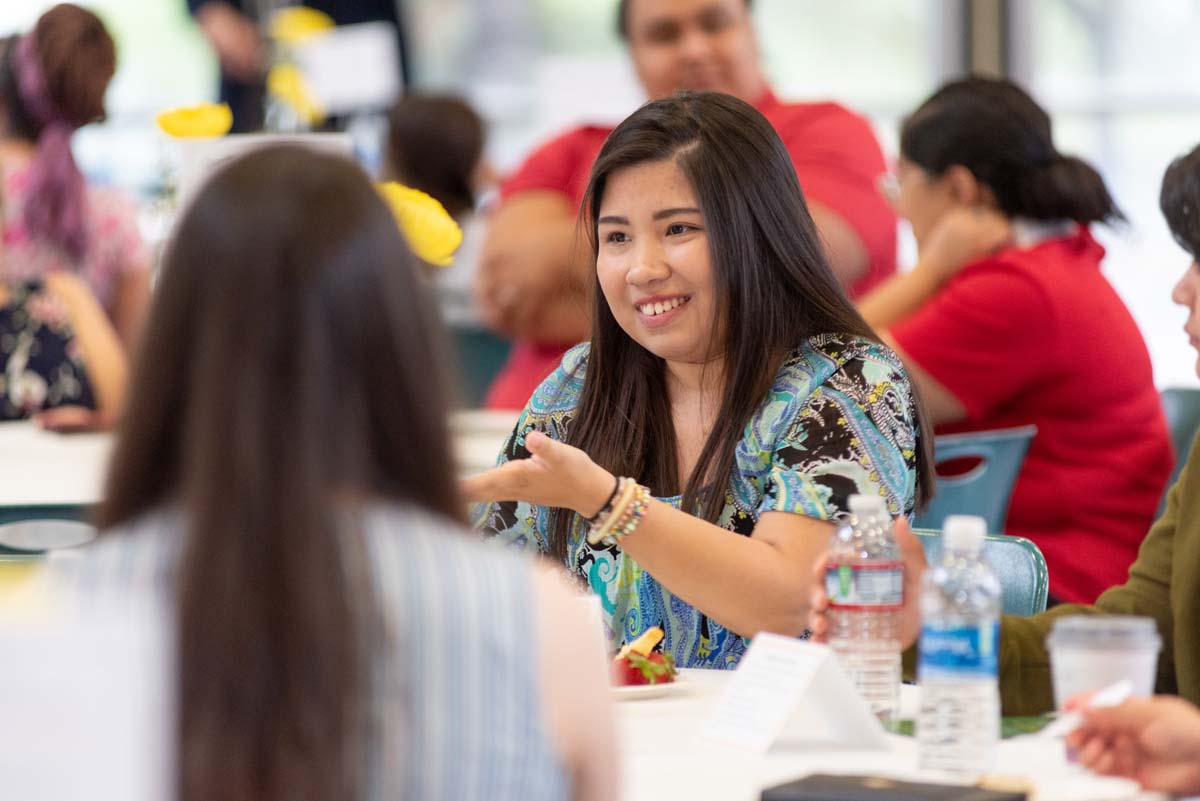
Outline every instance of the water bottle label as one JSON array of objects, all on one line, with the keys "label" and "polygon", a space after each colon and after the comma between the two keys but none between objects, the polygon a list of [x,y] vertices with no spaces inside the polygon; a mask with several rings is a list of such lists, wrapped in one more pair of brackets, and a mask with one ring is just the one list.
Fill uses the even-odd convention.
[{"label": "water bottle label", "polygon": [[922,627],[919,650],[919,671],[922,675],[927,671],[947,672],[993,677],[997,675],[997,645],[999,637],[999,621],[992,621],[977,626],[943,627],[928,624]]},{"label": "water bottle label", "polygon": [[882,562],[859,565],[831,565],[826,571],[826,590],[831,608],[877,611],[899,609],[903,602],[903,587],[904,575],[902,562]]}]

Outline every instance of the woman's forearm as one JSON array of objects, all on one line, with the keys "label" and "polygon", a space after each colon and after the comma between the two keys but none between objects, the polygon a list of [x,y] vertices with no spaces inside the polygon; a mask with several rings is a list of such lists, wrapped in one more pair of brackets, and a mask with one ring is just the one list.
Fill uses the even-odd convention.
[{"label": "woman's forearm", "polygon": [[749,638],[762,630],[796,637],[806,629],[812,566],[828,544],[831,528],[828,523],[789,513],[769,513],[763,516],[751,537],[739,535],[658,501],[652,501],[638,528],[622,541],[622,549],[671,592],[735,633]]}]

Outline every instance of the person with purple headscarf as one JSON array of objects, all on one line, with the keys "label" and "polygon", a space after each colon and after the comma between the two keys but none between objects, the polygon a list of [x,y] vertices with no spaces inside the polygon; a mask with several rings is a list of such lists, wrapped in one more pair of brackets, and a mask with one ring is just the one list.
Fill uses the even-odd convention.
[{"label": "person with purple headscarf", "polygon": [[45,12],[29,33],[0,41],[0,282],[13,283],[39,279],[51,272],[73,272],[92,290],[128,348],[137,338],[150,299],[149,256],[139,234],[133,205],[110,189],[88,186],[72,155],[71,143],[74,130],[105,118],[104,95],[116,69],[115,44],[98,16],[77,6],[62,3]]}]

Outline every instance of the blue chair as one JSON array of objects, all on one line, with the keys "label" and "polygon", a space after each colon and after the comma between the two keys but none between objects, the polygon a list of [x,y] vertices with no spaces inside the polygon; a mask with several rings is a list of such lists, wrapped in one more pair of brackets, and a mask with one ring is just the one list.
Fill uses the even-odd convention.
[{"label": "blue chair", "polygon": [[510,343],[490,332],[482,329],[454,327],[452,331],[459,396],[466,409],[481,407],[488,388],[504,366],[510,351]]},{"label": "blue chair", "polygon": [[[1001,535],[989,535],[985,542],[983,555],[1000,580],[1002,588],[1002,610],[1004,614],[1027,616],[1039,613],[1046,609],[1048,597],[1048,572],[1044,556],[1033,542],[1025,538]],[[931,564],[941,559],[941,531],[919,529],[915,531],[921,542],[928,560]]]},{"label": "blue chair", "polygon": [[978,459],[979,463],[961,475],[938,476],[936,493],[928,508],[915,519],[914,527],[940,531],[945,517],[952,514],[969,514],[984,517],[989,531],[1004,531],[1010,498],[1030,443],[1036,433],[1036,426],[1029,425],[1016,428],[938,436],[935,440],[935,462],[938,467],[951,460]]},{"label": "blue chair", "polygon": [[[1167,491],[1175,483],[1190,451],[1193,441],[1200,430],[1200,389],[1184,388],[1170,388],[1162,391],[1161,398],[1176,459],[1174,467],[1166,486]],[[1166,502],[1166,491],[1164,492],[1159,509],[1159,516],[1164,511]]]}]

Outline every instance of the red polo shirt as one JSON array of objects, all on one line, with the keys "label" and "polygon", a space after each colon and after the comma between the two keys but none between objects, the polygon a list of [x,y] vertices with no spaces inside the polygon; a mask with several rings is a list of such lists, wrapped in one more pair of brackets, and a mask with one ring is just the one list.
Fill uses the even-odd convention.
[{"label": "red polo shirt", "polygon": [[890,330],[902,350],[965,404],[967,420],[939,429],[939,434],[1035,424],[1038,428],[1014,491],[1005,533],[1028,537],[1040,547],[1048,561],[1051,595],[1062,601],[1092,603],[1103,589],[1123,583],[1150,524],[1173,463],[1171,445],[1146,346],[1130,313],[1100,270],[1104,249],[1084,230],[1025,249],[1010,248],[965,268],[919,311]]},{"label": "red polo shirt", "polygon": [[[850,288],[851,296],[859,296],[896,271],[896,217],[876,189],[876,180],[886,169],[882,152],[867,120],[835,103],[782,103],[769,90],[755,106],[775,128],[791,156],[805,197],[836,212],[855,230],[869,251],[869,273]],[[566,194],[577,208],[580,204],[595,160],[612,127],[583,126],[568,132],[540,146],[502,186],[502,199],[528,190],[549,190]],[[522,408],[538,384],[557,366],[567,347],[576,343],[555,344],[516,342],[507,366],[491,386],[486,403],[490,408]]]}]

